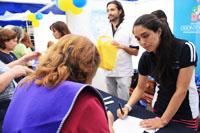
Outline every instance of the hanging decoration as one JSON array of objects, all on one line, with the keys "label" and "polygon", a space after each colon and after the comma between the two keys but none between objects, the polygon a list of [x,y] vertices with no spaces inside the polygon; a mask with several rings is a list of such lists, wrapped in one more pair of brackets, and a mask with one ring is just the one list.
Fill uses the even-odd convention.
[{"label": "hanging decoration", "polygon": [[39,27],[39,21],[35,19],[35,20],[32,21],[32,26],[35,27]]},{"label": "hanging decoration", "polygon": [[43,14],[39,12],[40,13],[37,13],[35,17],[36,17],[37,20],[41,20],[43,18]]},{"label": "hanging decoration", "polygon": [[33,13],[31,13],[27,16],[29,21],[33,21],[35,18],[35,14]]},{"label": "hanging decoration", "polygon": [[39,20],[41,20],[43,16],[41,13],[37,13],[36,16],[34,13],[30,13],[27,17],[29,21],[33,22],[32,23],[32,26],[35,27],[39,27]]},{"label": "hanging decoration", "polygon": [[87,2],[87,0],[73,0],[73,3],[76,7],[81,8],[85,6]]},{"label": "hanging decoration", "polygon": [[43,17],[43,14],[41,12],[51,7],[56,4],[57,7],[61,10],[65,12],[74,14],[75,15],[81,14],[83,11],[83,7],[87,4],[87,0],[57,0],[53,1],[48,5],[39,10],[34,14],[35,13],[30,13],[27,17],[28,20],[32,22],[33,27],[38,27],[39,25],[39,19],[40,21]]},{"label": "hanging decoration", "polygon": [[69,12],[75,15],[81,14],[83,10],[83,7],[86,5],[87,1],[88,0],[56,0],[56,4],[60,10],[64,11],[65,12]]}]

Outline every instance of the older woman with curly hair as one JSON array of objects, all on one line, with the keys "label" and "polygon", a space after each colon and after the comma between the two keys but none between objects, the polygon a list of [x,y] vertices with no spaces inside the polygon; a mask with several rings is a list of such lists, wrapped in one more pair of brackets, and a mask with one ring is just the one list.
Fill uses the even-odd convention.
[{"label": "older woman with curly hair", "polygon": [[94,44],[88,39],[85,37],[71,34],[63,37],[58,41],[58,45],[54,45],[48,49],[47,53],[41,57],[39,65],[34,73],[30,76],[26,78],[16,90],[12,101],[9,107],[4,121],[3,132],[43,132],[53,133],[58,132],[64,132],[75,133],[79,132],[96,133],[106,133],[110,132],[109,129],[107,117],[103,101],[97,90],[88,84],[90,84],[95,74],[100,62],[100,58],[97,50]]}]

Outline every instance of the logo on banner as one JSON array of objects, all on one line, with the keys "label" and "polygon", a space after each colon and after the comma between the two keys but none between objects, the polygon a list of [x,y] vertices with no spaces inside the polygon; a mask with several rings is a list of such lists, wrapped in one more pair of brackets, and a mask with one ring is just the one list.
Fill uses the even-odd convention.
[{"label": "logo on banner", "polygon": [[199,35],[200,31],[200,0],[197,0],[197,5],[192,8],[191,17],[190,21],[191,20],[190,24],[185,25],[181,25],[181,30],[183,33],[196,34],[198,33]]},{"label": "logo on banner", "polygon": [[[194,22],[200,21],[200,4],[198,4],[195,8],[194,6],[191,16],[191,21]],[[200,0],[199,0],[199,1],[200,1]]]}]

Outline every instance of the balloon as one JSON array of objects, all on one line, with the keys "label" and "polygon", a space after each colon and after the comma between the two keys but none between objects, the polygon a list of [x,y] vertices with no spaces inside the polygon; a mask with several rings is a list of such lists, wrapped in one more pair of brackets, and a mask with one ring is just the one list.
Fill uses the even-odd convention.
[{"label": "balloon", "polygon": [[82,8],[79,8],[75,6],[74,5],[72,0],[59,0],[58,2],[58,6],[60,10],[67,12],[69,12],[70,10],[71,13],[76,15],[81,13],[83,10]]},{"label": "balloon", "polygon": [[32,21],[32,26],[35,27],[39,27],[39,21],[35,19],[35,20]]},{"label": "balloon", "polygon": [[28,15],[28,20],[31,21],[35,20],[35,14],[31,13]]},{"label": "balloon", "polygon": [[85,6],[87,2],[87,0],[73,0],[73,3],[76,7],[81,8]]},{"label": "balloon", "polygon": [[68,8],[71,13],[75,15],[79,14],[84,10],[81,8],[79,8],[75,6],[74,7],[73,0],[68,0],[68,4],[67,2],[68,6]]},{"label": "balloon", "polygon": [[36,19],[39,20],[41,20],[43,18],[43,14],[41,13],[37,13],[36,15]]},{"label": "balloon", "polygon": [[81,13],[82,13],[83,9],[82,8],[78,8],[72,5],[69,7],[71,9],[69,10],[72,14],[77,15]]},{"label": "balloon", "polygon": [[63,11],[66,12],[70,11],[69,10],[69,6],[70,0],[58,0],[57,3],[58,8]]}]

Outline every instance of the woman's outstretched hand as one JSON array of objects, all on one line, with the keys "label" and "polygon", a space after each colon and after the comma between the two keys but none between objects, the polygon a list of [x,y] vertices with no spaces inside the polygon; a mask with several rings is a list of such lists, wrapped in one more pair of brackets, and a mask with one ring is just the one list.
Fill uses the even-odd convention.
[{"label": "woman's outstretched hand", "polygon": [[140,122],[140,126],[149,130],[153,129],[157,129],[162,128],[168,123],[164,121],[159,117],[155,117],[155,118],[146,119]]}]

